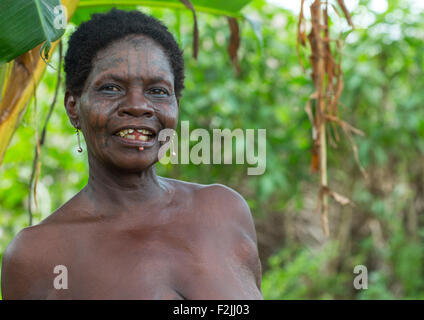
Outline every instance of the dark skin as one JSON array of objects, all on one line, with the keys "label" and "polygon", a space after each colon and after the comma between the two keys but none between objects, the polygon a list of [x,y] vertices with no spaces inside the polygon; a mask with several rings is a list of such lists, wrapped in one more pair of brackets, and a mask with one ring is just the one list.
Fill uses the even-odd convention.
[{"label": "dark skin", "polygon": [[[112,43],[106,48],[98,52],[80,97],[66,91],[65,106],[72,125],[82,131],[86,142],[89,162],[89,179],[87,185],[69,201],[38,225],[23,229],[8,247],[3,257],[2,276],[2,294],[4,299],[262,299],[260,287],[261,277],[261,266],[258,256],[256,235],[250,211],[244,199],[236,192],[222,185],[200,185],[156,176],[155,168],[161,143],[157,138],[160,130],[177,126],[179,102],[174,93],[173,73],[166,55],[161,47],[148,37],[140,35],[131,35]],[[156,134],[148,141],[129,141],[116,135],[121,128],[148,128]],[[68,289],[54,289],[53,282],[56,276],[53,272],[55,265],[65,265],[68,271]]]}]

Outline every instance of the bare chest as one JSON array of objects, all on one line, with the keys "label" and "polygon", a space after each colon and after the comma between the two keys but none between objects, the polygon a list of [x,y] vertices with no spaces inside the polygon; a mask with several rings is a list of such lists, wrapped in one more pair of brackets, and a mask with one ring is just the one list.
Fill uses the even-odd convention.
[{"label": "bare chest", "polygon": [[56,299],[245,299],[254,298],[258,293],[253,278],[222,240],[201,236],[195,231],[167,228],[135,229],[109,233],[97,230],[97,233],[90,232],[90,236],[82,236],[67,248],[52,265],[63,265],[66,269],[66,288],[63,287],[64,273],[51,273],[51,285],[47,298]]}]

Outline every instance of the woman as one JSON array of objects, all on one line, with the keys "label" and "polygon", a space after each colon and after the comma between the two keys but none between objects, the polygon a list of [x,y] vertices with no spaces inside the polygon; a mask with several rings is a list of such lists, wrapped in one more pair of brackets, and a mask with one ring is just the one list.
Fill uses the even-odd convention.
[{"label": "woman", "polygon": [[182,53],[173,37],[159,21],[136,11],[127,12],[114,9],[108,13],[93,15],[91,20],[81,25],[71,37],[65,60],[66,84],[65,105],[71,124],[83,133],[87,146],[89,166],[89,179],[87,185],[69,201],[38,225],[22,230],[11,243],[4,254],[2,272],[2,291],[4,299],[262,299],[260,288],[261,266],[258,256],[255,231],[250,211],[245,201],[238,193],[222,185],[200,185],[156,176],[155,168],[161,143],[157,137],[162,129],[175,129],[184,77]]}]

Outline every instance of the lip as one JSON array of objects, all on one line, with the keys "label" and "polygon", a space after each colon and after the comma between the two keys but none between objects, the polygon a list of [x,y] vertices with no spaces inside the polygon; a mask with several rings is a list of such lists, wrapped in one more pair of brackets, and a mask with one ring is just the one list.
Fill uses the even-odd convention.
[{"label": "lip", "polygon": [[[142,125],[125,125],[115,130],[112,136],[115,140],[121,144],[125,145],[129,147],[140,147],[147,148],[151,147],[156,143],[157,135],[157,130],[154,128],[150,126]],[[126,129],[145,129],[150,131],[154,134],[151,140],[147,141],[136,140],[132,140],[126,139],[116,134],[121,131]]]},{"label": "lip", "polygon": [[130,147],[139,147],[148,148],[153,146],[156,142],[156,135],[150,140],[149,141],[133,140],[126,139],[116,135],[113,135],[113,139],[120,143]]}]

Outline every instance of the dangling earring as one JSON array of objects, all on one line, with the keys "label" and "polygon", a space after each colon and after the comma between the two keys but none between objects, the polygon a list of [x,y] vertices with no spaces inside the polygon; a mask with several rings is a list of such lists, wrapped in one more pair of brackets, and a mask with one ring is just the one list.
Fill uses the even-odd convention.
[{"label": "dangling earring", "polygon": [[80,153],[84,151],[83,150],[81,146],[80,134],[78,129],[76,129],[76,133],[78,142],[78,150],[76,150]]},{"label": "dangling earring", "polygon": [[171,154],[172,156],[176,156],[176,153],[174,149],[174,141],[173,141],[175,137],[175,133],[174,131],[173,136],[171,140]]}]

